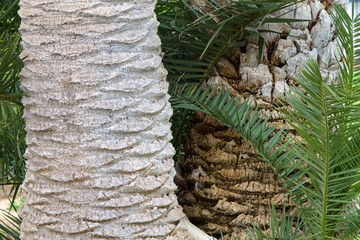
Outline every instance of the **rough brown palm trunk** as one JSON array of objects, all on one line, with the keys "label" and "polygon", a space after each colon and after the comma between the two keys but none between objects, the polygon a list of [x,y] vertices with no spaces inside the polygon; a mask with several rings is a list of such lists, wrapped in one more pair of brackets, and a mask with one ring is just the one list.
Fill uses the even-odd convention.
[{"label": "rough brown palm trunk", "polygon": [[[281,184],[268,165],[260,160],[255,151],[233,131],[204,114],[196,113],[192,127],[185,143],[185,149],[186,155],[184,161],[186,171],[182,173],[188,183],[178,197],[188,218],[203,229],[218,236],[221,231],[228,236],[234,231],[238,233],[255,223],[267,225],[269,221],[268,204],[272,202],[280,212],[286,202],[289,207],[289,200],[281,188]],[[264,33],[265,43],[261,64],[257,63],[258,51],[257,38],[248,38],[246,47],[233,49],[223,58],[219,61],[216,67],[217,73],[209,79],[208,84],[224,84],[231,88],[234,93],[243,96],[252,98],[257,106],[265,111],[265,114],[272,114],[271,121],[284,125],[275,109],[274,105],[292,83],[304,61],[310,58],[317,60],[321,66],[323,75],[329,77],[328,81],[334,81],[337,73],[335,56],[334,27],[328,12],[332,10],[327,2],[315,1],[306,1],[296,6],[296,10],[286,13],[285,9],[280,14],[285,13],[284,18],[312,19],[312,22],[305,22],[273,24],[266,24],[260,28],[280,32],[281,35],[273,33]]]}]

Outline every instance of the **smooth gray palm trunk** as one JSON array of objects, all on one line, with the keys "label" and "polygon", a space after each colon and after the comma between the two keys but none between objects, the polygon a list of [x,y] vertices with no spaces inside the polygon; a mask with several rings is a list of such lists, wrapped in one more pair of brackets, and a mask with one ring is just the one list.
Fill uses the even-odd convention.
[{"label": "smooth gray palm trunk", "polygon": [[169,119],[173,110],[168,102],[166,72],[161,62],[160,40],[157,35],[158,23],[153,12],[156,1],[148,0],[130,1],[86,0],[22,0],[20,14],[22,18],[21,32],[23,40],[23,56],[27,56],[22,74],[22,87],[26,95],[23,99],[27,136],[27,175],[23,187],[24,205],[19,214],[23,217],[21,240],[95,239],[186,239],[185,231],[180,223],[184,216],[173,192],[177,188],[173,182],[174,171],[172,157],[175,151],[169,142],[171,138]]}]

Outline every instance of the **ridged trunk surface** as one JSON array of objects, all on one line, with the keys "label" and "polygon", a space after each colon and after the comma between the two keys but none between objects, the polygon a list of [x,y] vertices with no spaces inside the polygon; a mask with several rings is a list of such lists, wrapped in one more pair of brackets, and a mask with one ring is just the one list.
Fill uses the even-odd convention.
[{"label": "ridged trunk surface", "polygon": [[[269,203],[274,203],[280,214],[284,205],[291,206],[288,197],[281,188],[281,184],[269,166],[261,161],[252,147],[231,130],[204,114],[196,113],[194,122],[185,143],[185,155],[184,163],[186,170],[182,172],[182,190],[179,195],[179,201],[190,220],[204,230],[219,236],[221,231],[229,237],[235,230],[238,234],[248,227],[258,223],[268,226],[269,220]],[[336,44],[333,24],[329,15],[331,4],[327,1],[305,1],[295,7],[294,11],[283,10],[277,14],[284,14],[284,18],[312,19],[312,22],[265,24],[259,28],[280,32],[281,35],[274,33],[264,33],[265,43],[261,63],[258,65],[258,46],[257,37],[250,37],[245,48],[233,48],[225,57],[221,58],[216,66],[216,73],[208,80],[208,84],[218,84],[227,86],[236,95],[240,97],[250,97],[255,105],[264,110],[265,115],[272,114],[271,121],[275,124],[279,124],[279,128],[285,126],[274,106],[277,101],[294,81],[294,77],[299,73],[299,69],[307,59],[312,58],[318,61],[321,67],[324,77],[329,77],[328,81],[334,81],[337,75]]]},{"label": "ridged trunk surface", "polygon": [[174,193],[176,186],[173,181],[174,171],[172,157],[175,151],[169,142],[171,138],[169,118],[172,112],[167,93],[166,71],[161,63],[160,41],[157,35],[158,23],[153,12],[156,1],[151,0],[127,1],[91,0],[22,0],[20,6],[23,56],[27,56],[22,74],[22,87],[26,95],[23,99],[27,136],[27,175],[23,186],[24,204],[20,212],[22,219],[21,240],[132,239],[187,239],[179,223],[184,216]]}]

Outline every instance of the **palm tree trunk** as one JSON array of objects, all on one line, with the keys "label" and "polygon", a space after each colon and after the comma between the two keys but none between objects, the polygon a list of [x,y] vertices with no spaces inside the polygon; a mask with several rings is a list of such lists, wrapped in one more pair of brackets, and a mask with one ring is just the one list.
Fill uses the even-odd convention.
[{"label": "palm tree trunk", "polygon": [[[235,230],[238,234],[253,224],[269,225],[269,204],[274,203],[280,214],[285,203],[288,207],[292,204],[281,188],[281,184],[270,167],[259,158],[254,149],[233,131],[204,114],[196,113],[194,119],[192,127],[184,145],[186,154],[184,164],[187,171],[181,176],[186,180],[187,184],[178,199],[189,219],[205,231],[211,232],[218,237],[222,231],[230,240],[230,236]],[[297,6],[294,11],[284,10],[278,13],[287,18],[314,19],[310,22],[283,23],[277,24],[265,24],[259,28],[267,30],[281,32],[281,35],[271,32],[263,34],[265,41],[261,63],[258,65],[258,41],[257,37],[248,38],[246,47],[232,49],[225,57],[221,58],[216,67],[216,74],[209,79],[208,84],[222,84],[231,89],[232,93],[251,98],[254,104],[263,109],[265,114],[272,114],[271,121],[280,127],[285,126],[274,106],[292,83],[300,68],[307,59],[312,58],[319,61],[324,76],[328,76],[331,82],[337,77],[335,53],[334,27],[329,14],[332,6],[323,1],[315,1],[305,1]]]},{"label": "palm tree trunk", "polygon": [[174,171],[172,157],[175,151],[169,142],[171,138],[169,119],[173,110],[168,102],[166,72],[161,62],[160,40],[157,35],[157,23],[153,12],[156,1],[107,1],[103,0],[81,1],[76,0],[56,1],[22,0],[20,13],[22,20],[23,56],[27,56],[22,74],[22,88],[26,94],[23,100],[27,134],[27,175],[23,186],[24,204],[19,214],[23,218],[21,240],[93,239],[187,239],[186,232],[180,223],[184,216],[174,193],[176,186],[173,181]]}]

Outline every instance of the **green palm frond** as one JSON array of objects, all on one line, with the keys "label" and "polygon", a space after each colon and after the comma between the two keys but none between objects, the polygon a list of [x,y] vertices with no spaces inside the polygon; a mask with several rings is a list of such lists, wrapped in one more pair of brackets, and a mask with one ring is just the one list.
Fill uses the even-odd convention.
[{"label": "green palm frond", "polygon": [[360,169],[360,149],[348,146],[356,143],[354,137],[354,126],[348,121],[359,117],[359,109],[338,103],[344,101],[339,99],[336,88],[327,85],[325,79],[322,78],[318,65],[314,60],[310,60],[302,70],[300,76],[297,80],[303,91],[298,88],[293,88],[293,94],[286,96],[285,101],[289,104],[288,111],[283,111],[286,120],[296,131],[303,141],[292,144],[292,151],[309,167],[302,169],[310,180],[306,186],[298,184],[299,188],[292,193],[293,199],[300,204],[310,204],[310,206],[300,208],[300,212],[304,221],[315,235],[313,239],[330,239],[336,235],[348,219],[343,214],[345,205],[351,202],[360,192],[354,185],[360,180],[358,173]]},{"label": "green palm frond", "polygon": [[19,73],[23,64],[19,56],[21,51],[20,42],[20,36],[18,32],[18,28],[20,24],[20,18],[17,13],[19,0],[5,0],[0,2],[0,185],[13,185],[13,189],[16,193],[25,176],[25,162],[23,156],[26,147],[25,142],[24,120],[21,118],[22,114],[21,95]]},{"label": "green palm frond", "polygon": [[19,57],[20,51],[20,38],[18,34],[13,35],[9,36],[4,32],[0,37],[0,91],[0,104],[9,103],[14,103],[21,106],[20,99],[22,95],[19,88],[19,78],[18,74],[22,66],[22,61]]},{"label": "green palm frond", "polygon": [[0,6],[0,104],[7,103],[14,103],[21,106],[20,98],[21,94],[19,88],[19,78],[18,74],[22,66],[22,61],[19,56],[21,51],[20,42],[20,37],[17,29],[20,23],[20,19],[17,14],[18,4],[18,0],[14,1],[1,1]]},{"label": "green palm frond", "polygon": [[332,15],[333,20],[335,24],[338,37],[337,38],[338,44],[343,47],[338,51],[340,56],[339,63],[340,70],[339,73],[339,79],[340,81],[339,90],[342,90],[342,94],[346,99],[347,101],[351,101],[350,97],[354,98],[358,98],[360,91],[359,89],[360,81],[360,15],[356,16],[349,16],[345,9],[341,6],[336,4],[334,6],[335,11]]},{"label": "green palm frond", "polygon": [[2,215],[1,213],[2,217],[0,221],[0,235],[1,239],[6,240],[20,240],[20,228],[21,220],[18,216],[14,215],[9,212],[2,210],[1,209]]},{"label": "green palm frond", "polygon": [[302,224],[301,219],[295,215],[297,214],[291,214],[291,207],[286,213],[286,206],[284,205],[282,214],[280,219],[278,220],[277,212],[273,204],[269,207],[270,223],[269,230],[262,229],[263,226],[253,226],[252,228],[248,228],[246,232],[247,238],[249,240],[276,240],[280,239],[285,240],[302,240],[309,239],[305,236],[304,236],[302,230],[301,232]]},{"label": "green palm frond", "polygon": [[22,67],[22,61],[19,56],[21,51],[19,34],[17,30],[20,23],[20,19],[17,13],[19,0],[12,1],[9,0],[0,2],[0,184],[14,184],[20,186],[25,174],[23,154],[25,150],[25,137],[24,122],[21,118],[22,114],[22,106],[20,100],[22,94],[20,90],[20,79],[18,75]]},{"label": "green palm frond", "polygon": [[17,32],[18,27],[19,29],[20,22],[20,18],[17,12],[19,8],[18,4],[20,0],[2,0],[0,3],[0,31],[1,33],[5,32],[9,32],[9,34]]},{"label": "green palm frond", "polygon": [[201,54],[200,59],[205,55],[209,46],[213,45],[217,45],[216,40],[220,43],[224,43],[230,39],[236,40],[237,37],[241,37],[241,35],[235,35],[239,32],[247,34],[251,32],[260,37],[260,31],[255,28],[265,23],[273,23],[301,21],[297,19],[290,19],[274,17],[271,17],[271,14],[281,10],[301,1],[271,1],[266,0],[261,2],[255,1],[225,1],[225,3],[220,1],[205,1],[207,5],[198,7],[200,14],[196,14],[198,18],[185,30],[203,28],[203,26],[212,31],[212,36],[209,40],[206,47]]},{"label": "green palm frond", "polygon": [[23,119],[21,118],[22,114],[22,109],[18,107],[14,107],[10,105],[0,105],[0,185],[11,185],[20,186],[25,176],[25,160],[23,156],[26,148],[25,139],[26,132],[24,128],[25,124]]},{"label": "green palm frond", "polygon": [[297,160],[295,155],[290,151],[286,151],[291,141],[283,143],[284,139],[287,139],[284,129],[277,131],[277,126],[272,125],[269,121],[270,117],[264,118],[260,110],[252,105],[250,101],[231,96],[230,91],[223,88],[218,89],[216,86],[210,86],[203,90],[198,85],[194,86],[187,86],[180,88],[170,87],[170,92],[171,96],[170,101],[175,110],[179,108],[203,112],[211,116],[230,128],[234,130],[256,150],[264,161],[268,162],[288,190],[296,187],[296,183],[304,176],[297,169],[301,168],[302,162]]},{"label": "green palm frond", "polygon": [[257,1],[225,1],[205,0],[203,5],[190,4],[194,1],[178,0],[159,0],[157,6],[156,11],[159,22],[160,20],[159,33],[160,37],[163,43],[162,47],[165,54],[163,61],[166,68],[169,72],[168,79],[177,81],[180,79],[185,82],[194,82],[198,83],[204,80],[220,57],[231,47],[238,46],[244,46],[246,37],[250,35],[255,35],[259,37],[259,52],[262,51],[263,38],[261,35],[261,30],[257,30],[257,27],[265,23],[279,22],[302,21],[277,17],[272,17],[271,14],[280,10],[291,6],[303,0],[285,0],[275,1],[271,0]]}]

